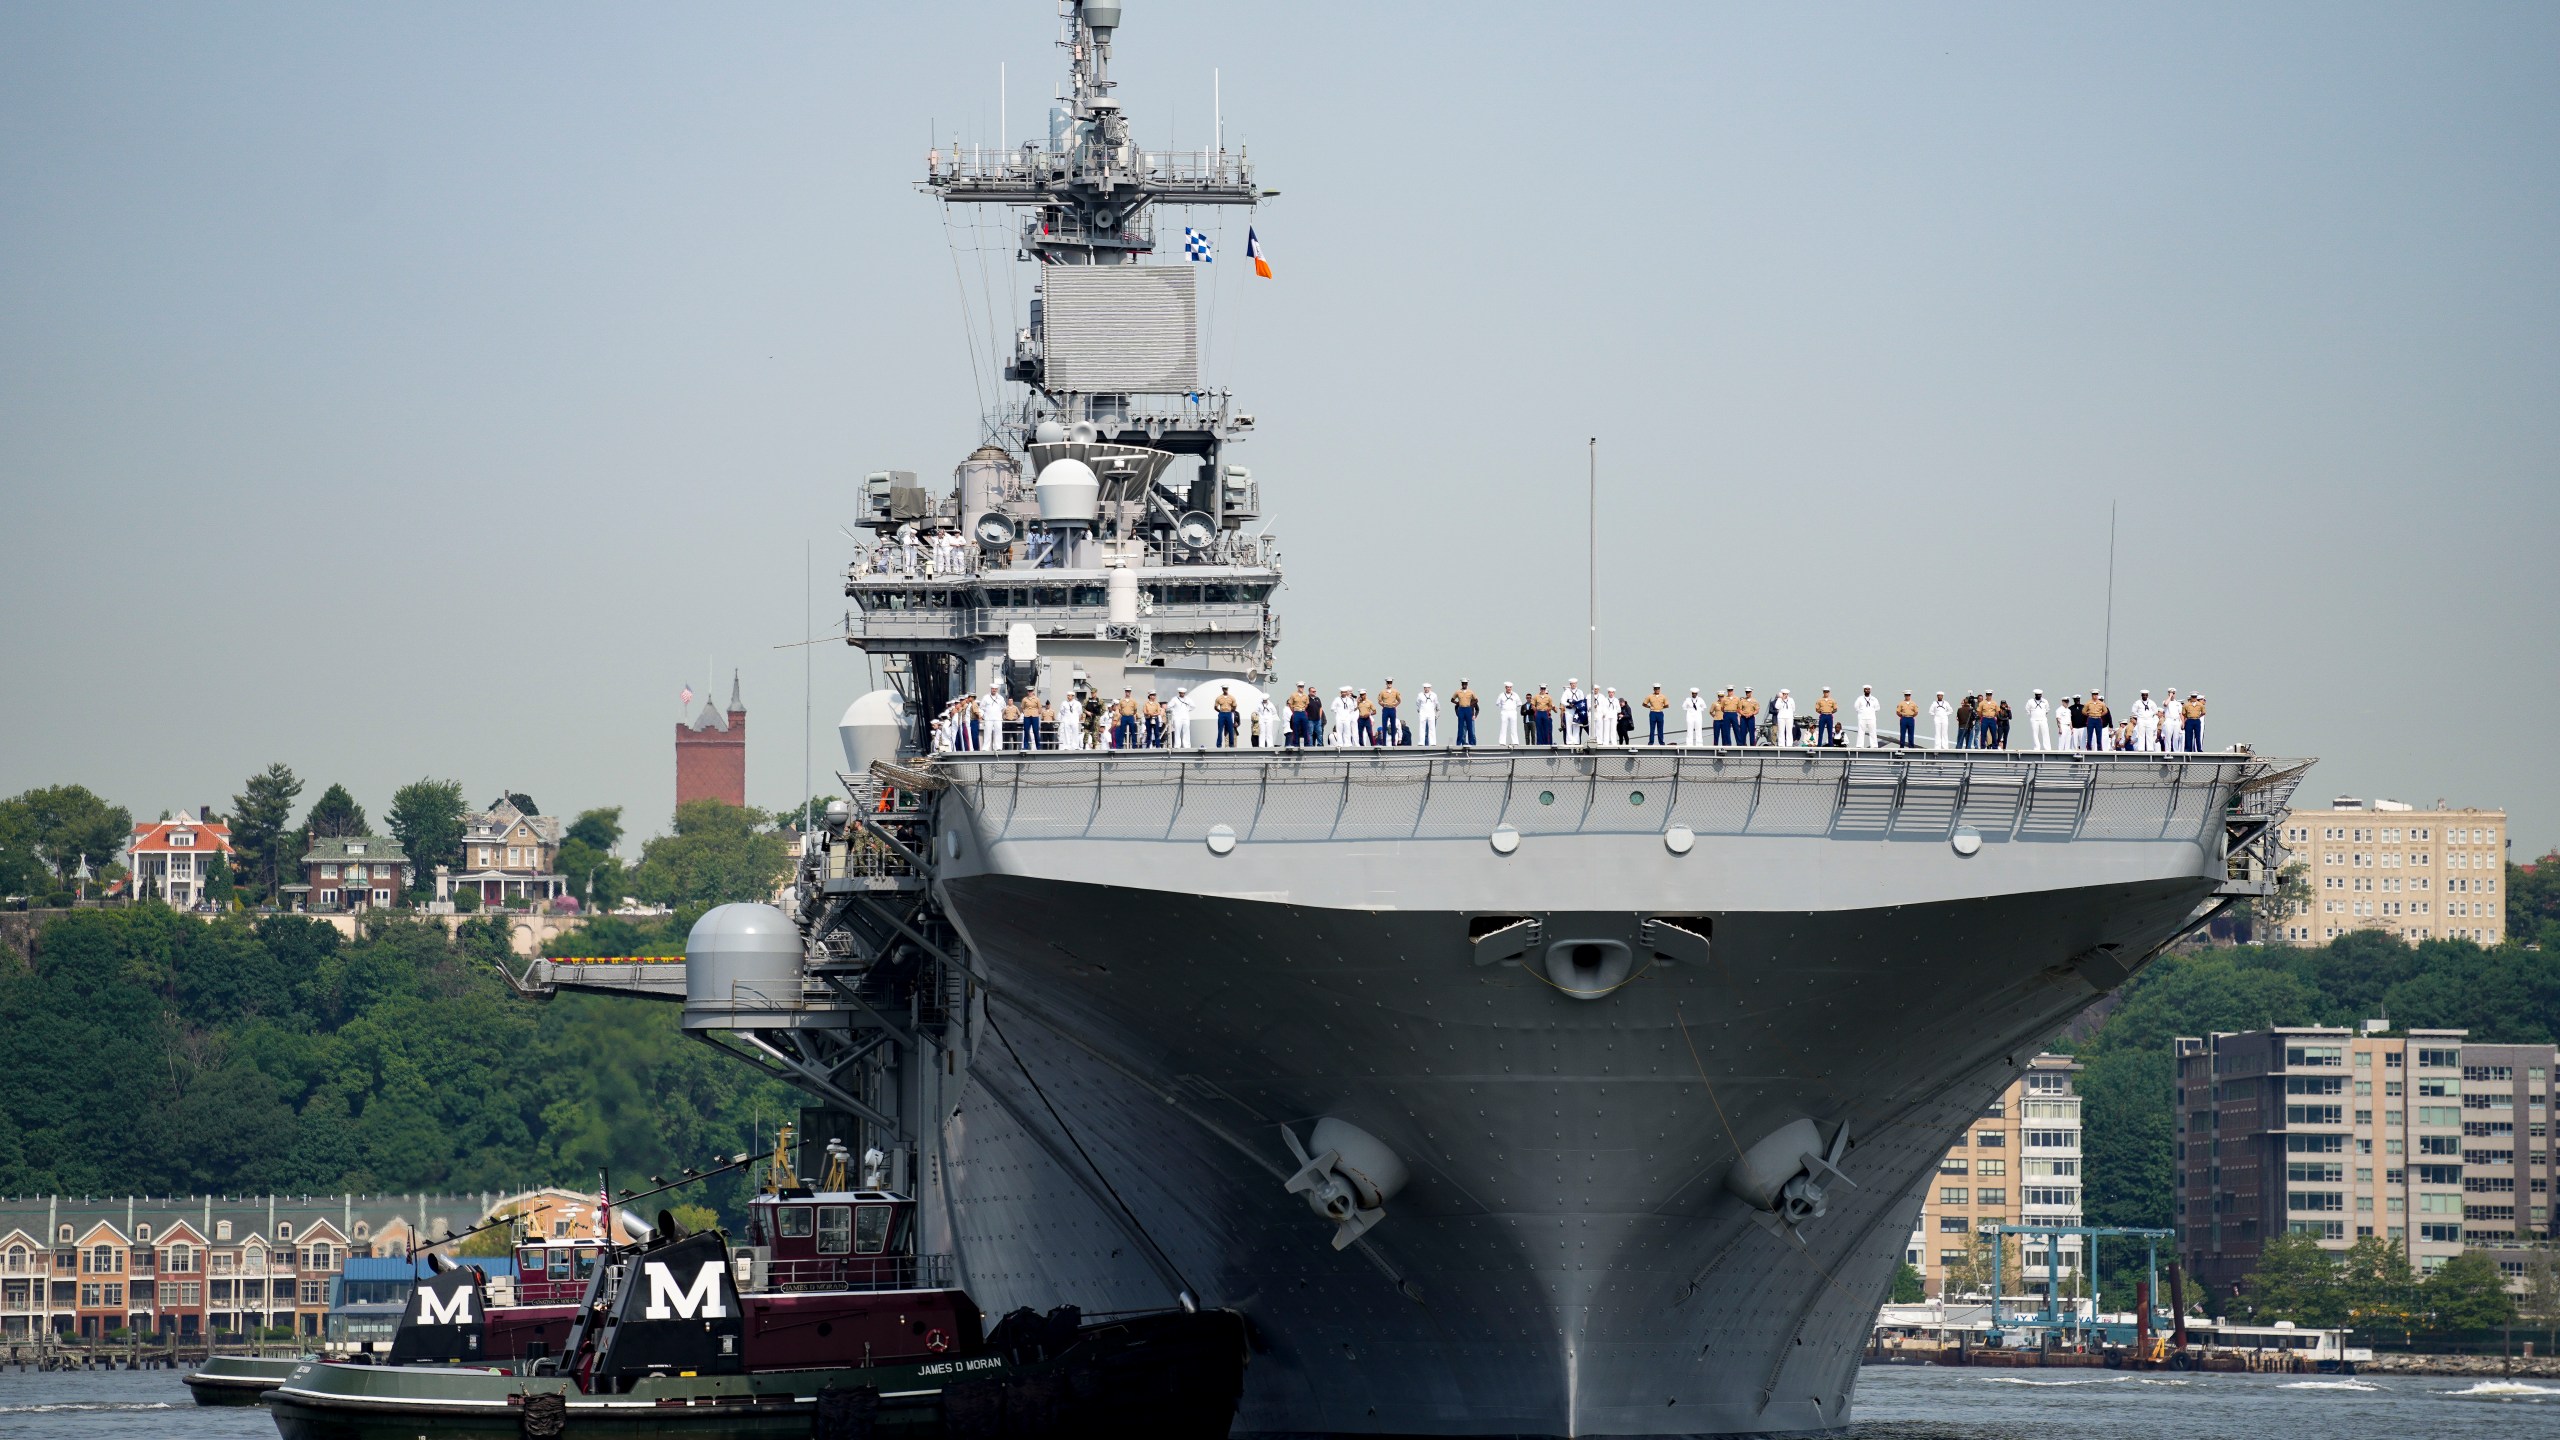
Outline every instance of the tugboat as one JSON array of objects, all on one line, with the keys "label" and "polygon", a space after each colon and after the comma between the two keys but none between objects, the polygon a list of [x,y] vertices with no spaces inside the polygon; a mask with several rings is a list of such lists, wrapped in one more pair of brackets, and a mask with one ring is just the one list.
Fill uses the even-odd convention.
[{"label": "tugboat", "polygon": [[1242,1392],[1247,1331],[1234,1312],[1174,1310],[1085,1318],[1073,1307],[1016,1311],[987,1331],[971,1297],[949,1284],[950,1257],[914,1252],[914,1200],[888,1189],[844,1187],[840,1157],[823,1187],[777,1187],[753,1200],[746,1244],[733,1247],[718,1230],[687,1234],[667,1212],[639,1246],[600,1245],[575,1303],[489,1308],[485,1276],[467,1264],[441,1271],[414,1290],[386,1364],[303,1362],[267,1397],[284,1440],[452,1440],[608,1431],[619,1436],[1045,1436],[1127,1431],[1169,1436],[1224,1436]]}]

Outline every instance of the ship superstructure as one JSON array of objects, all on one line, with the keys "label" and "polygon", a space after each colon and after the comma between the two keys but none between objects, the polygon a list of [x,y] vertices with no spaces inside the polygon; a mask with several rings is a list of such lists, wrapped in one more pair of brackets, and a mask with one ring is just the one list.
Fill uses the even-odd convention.
[{"label": "ship superstructure", "polygon": [[1244,152],[1150,150],[1137,143],[1108,73],[1121,7],[1069,1],[1060,7],[1070,79],[1051,111],[1046,141],[993,150],[936,146],[919,187],[949,206],[995,206],[1019,213],[1018,260],[1037,265],[1038,284],[1001,373],[1019,397],[985,421],[985,442],[958,465],[948,490],[928,490],[912,471],[881,470],[865,477],[861,521],[879,538],[847,573],[850,639],[884,661],[918,737],[953,696],[1038,691],[1116,698],[1124,688],[1141,696],[1219,677],[1246,684],[1268,677],[1277,628],[1269,602],[1281,579],[1275,537],[1245,529],[1260,518],[1259,487],[1248,469],[1225,459],[1256,421],[1199,375],[1199,267],[1186,256],[1157,259],[1158,213],[1172,207],[1254,207],[1262,197]]},{"label": "ship superstructure", "polygon": [[686,1029],[810,1090],[916,1199],[921,1240],[991,1309],[1063,1300],[1096,1312],[1182,1302],[1242,1311],[1256,1333],[1239,1434],[1749,1435],[1846,1424],[1860,1353],[1939,1155],[2055,1031],[2206,916],[2273,888],[2285,803],[2305,766],[2246,752],[2023,754],[1765,747],[934,749],[932,719],[955,697],[1115,697],[1214,681],[1248,691],[1270,674],[1278,568],[1253,478],[1225,460],[1252,420],[1194,374],[1183,266],[1151,263],[1157,208],[1259,200],[1241,155],[1158,156],[1135,147],[1107,77],[1121,6],[1061,0],[1073,82],[1042,143],[988,155],[935,148],[924,187],[945,201],[1016,206],[1041,294],[1008,364],[1021,392],[939,494],[897,470],[870,477],[863,519],[877,537],[848,573],[848,640],[886,664],[904,708],[867,696],[846,717],[847,796],[805,840],[786,915],[698,930],[683,965],[533,963],[527,988],[626,988],[684,998]]}]

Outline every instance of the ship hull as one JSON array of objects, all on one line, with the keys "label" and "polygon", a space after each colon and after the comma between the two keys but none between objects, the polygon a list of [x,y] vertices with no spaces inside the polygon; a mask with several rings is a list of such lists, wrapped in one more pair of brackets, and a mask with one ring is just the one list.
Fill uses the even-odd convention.
[{"label": "ship hull", "polygon": [[[1094,1309],[1156,1304],[1177,1290],[1248,1315],[1260,1344],[1237,1427],[1244,1434],[1715,1435],[1816,1431],[1847,1424],[1862,1347],[1938,1158],[2045,1039],[2176,933],[2218,886],[2214,807],[2146,809],[2149,834],[2098,836],[2083,820],[2034,844],[2023,798],[1998,852],[1934,844],[1806,826],[1794,836],[1700,833],[1675,854],[1658,809],[1640,830],[1591,805],[1507,851],[1431,820],[1426,799],[1405,836],[1282,840],[1259,827],[1270,785],[1233,821],[1170,810],[1161,839],[1094,833],[1100,795],[1073,836],[991,776],[947,818],[942,900],[984,968],[966,1086],[937,1136],[954,1239],[974,1294],[1060,1297]],[[1329,1115],[1369,1130],[1412,1168],[1378,1226],[1347,1248],[1284,1182],[1297,1163],[1284,1138]],[[1849,1127],[1853,1143],[1826,1213],[1789,1235],[1725,1188],[1737,1154],[1796,1118]],[[1575,940],[1625,945],[1633,962],[1614,989],[1587,999],[1543,949]],[[1505,795],[1551,813],[1558,783],[1511,764]],[[1541,945],[1512,956],[1475,938],[1517,916],[1534,920]],[[1657,774],[1654,803],[1713,803]],[[1197,839],[1214,822],[1242,841],[1220,850]]]}]

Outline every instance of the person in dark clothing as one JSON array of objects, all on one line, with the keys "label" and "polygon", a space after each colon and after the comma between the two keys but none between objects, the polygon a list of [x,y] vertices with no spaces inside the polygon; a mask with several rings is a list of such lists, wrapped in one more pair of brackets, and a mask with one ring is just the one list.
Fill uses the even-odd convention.
[{"label": "person in dark clothing", "polygon": [[1956,743],[1958,749],[1975,748],[1977,705],[1975,695],[1966,694],[1955,711]]}]

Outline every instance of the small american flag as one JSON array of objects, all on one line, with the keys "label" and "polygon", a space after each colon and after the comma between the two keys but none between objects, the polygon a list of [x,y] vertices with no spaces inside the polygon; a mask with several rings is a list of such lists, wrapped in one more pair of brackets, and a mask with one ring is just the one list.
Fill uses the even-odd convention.
[{"label": "small american flag", "polygon": [[680,692],[680,705],[689,706],[691,699],[695,696],[688,683]]}]

